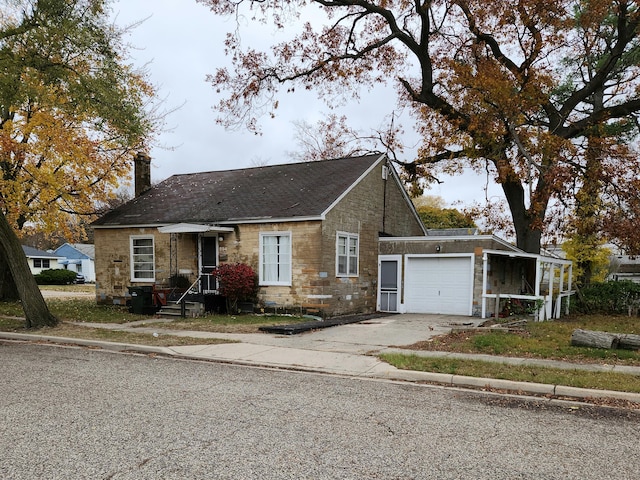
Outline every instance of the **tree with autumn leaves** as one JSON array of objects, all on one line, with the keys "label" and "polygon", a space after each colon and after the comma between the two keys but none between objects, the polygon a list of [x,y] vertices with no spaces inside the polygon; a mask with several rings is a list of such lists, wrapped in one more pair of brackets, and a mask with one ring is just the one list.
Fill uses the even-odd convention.
[{"label": "tree with autumn leaves", "polygon": [[73,231],[70,215],[90,216],[96,213],[99,203],[106,201],[128,172],[133,153],[146,147],[160,120],[150,105],[156,93],[143,72],[136,71],[127,63],[124,31],[110,23],[108,0],[24,0],[3,3],[0,13],[0,271],[3,275],[0,285],[15,284],[25,312],[27,327],[53,325],[58,321],[49,312],[29,269],[17,235],[27,226],[34,226],[46,232],[67,232],[70,239],[82,232]]},{"label": "tree with autumn leaves", "polygon": [[[373,1],[369,0],[199,0],[217,14],[271,23],[278,29],[289,29],[305,7],[313,7],[314,22],[297,22],[300,30],[292,39],[273,45],[269,51],[243,48],[241,27],[228,34],[226,46],[234,67],[220,68],[209,77],[215,89],[228,93],[218,106],[226,126],[243,124],[255,130],[259,113],[276,113],[281,86],[314,90],[326,98],[385,83],[396,84],[400,106],[411,110],[422,143],[416,158],[401,165],[411,179],[430,178],[440,172],[455,173],[467,167],[489,174],[502,188],[509,209],[518,246],[528,252],[539,253],[544,230],[570,216],[567,233],[588,236],[593,229],[632,251],[640,251],[635,225],[640,211],[640,170],[635,145],[640,107],[639,57],[640,13],[637,0],[494,0]],[[580,191],[593,200],[590,206],[580,196]]]}]

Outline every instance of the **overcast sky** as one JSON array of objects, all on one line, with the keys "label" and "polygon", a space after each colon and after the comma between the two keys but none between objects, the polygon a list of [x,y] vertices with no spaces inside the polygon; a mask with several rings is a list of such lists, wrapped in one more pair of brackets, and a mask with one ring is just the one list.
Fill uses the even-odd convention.
[{"label": "overcast sky", "polygon": [[[295,139],[294,121],[305,121],[314,124],[330,111],[314,94],[279,95],[280,105],[276,119],[263,118],[261,124],[263,135],[257,136],[247,131],[228,131],[215,123],[216,113],[212,108],[220,100],[213,88],[205,80],[206,75],[214,72],[217,67],[228,64],[223,51],[223,41],[227,32],[235,29],[235,20],[216,16],[194,0],[119,0],[112,5],[116,23],[122,26],[145,20],[128,35],[127,41],[135,47],[130,53],[136,65],[146,66],[152,82],[158,87],[160,97],[165,98],[165,109],[179,108],[168,116],[166,130],[160,137],[160,144],[174,149],[154,148],[150,153],[152,160],[152,179],[155,183],[174,174],[248,167],[265,164],[290,163],[292,158],[287,154],[298,149]],[[396,105],[395,90],[391,87],[386,91],[368,94],[364,91],[361,100],[350,102],[340,113],[348,116],[350,127],[367,131],[379,127]],[[473,175],[466,175],[461,178],[444,178],[445,182],[426,193],[441,196],[450,204],[460,201],[467,204],[485,198],[482,188],[486,179]],[[251,41],[251,35],[260,35],[260,41],[266,48],[277,40],[268,28],[257,31],[254,26],[246,25],[242,35]],[[411,149],[404,160],[411,160]],[[411,125],[405,125],[405,131],[411,131]]]}]

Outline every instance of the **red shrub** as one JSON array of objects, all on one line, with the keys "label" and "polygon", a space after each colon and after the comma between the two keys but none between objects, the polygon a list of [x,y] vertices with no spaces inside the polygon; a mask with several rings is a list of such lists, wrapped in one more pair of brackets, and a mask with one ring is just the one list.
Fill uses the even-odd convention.
[{"label": "red shrub", "polygon": [[248,265],[239,263],[233,264],[223,264],[215,268],[212,273],[219,282],[218,290],[222,296],[225,296],[227,300],[227,309],[229,313],[236,312],[237,302],[241,300],[250,300],[255,297],[256,289],[256,274],[252,268]]}]

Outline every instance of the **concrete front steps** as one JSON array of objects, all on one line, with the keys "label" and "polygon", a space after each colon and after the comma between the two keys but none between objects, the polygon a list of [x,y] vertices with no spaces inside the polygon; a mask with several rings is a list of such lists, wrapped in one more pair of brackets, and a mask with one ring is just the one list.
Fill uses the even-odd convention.
[{"label": "concrete front steps", "polygon": [[[156,314],[162,318],[169,318],[173,319],[182,317],[182,307],[180,303],[176,304],[175,302],[171,301],[165,305],[164,304]],[[200,302],[190,301],[185,301],[184,316],[190,318],[204,315],[205,311],[204,304]]]}]

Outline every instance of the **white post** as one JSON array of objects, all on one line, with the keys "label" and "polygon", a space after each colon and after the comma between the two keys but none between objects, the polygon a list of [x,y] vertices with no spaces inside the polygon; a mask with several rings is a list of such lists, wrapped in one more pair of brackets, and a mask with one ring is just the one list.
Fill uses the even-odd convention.
[{"label": "white post", "polygon": [[[542,280],[541,275],[541,264],[540,257],[536,257],[536,272],[535,281],[534,292],[536,299],[540,298],[540,285]],[[536,311],[536,321],[541,321],[540,316],[544,309],[544,304],[541,308]]]},{"label": "white post", "polygon": [[540,284],[542,280],[541,275],[541,263],[540,258],[536,258],[536,276],[535,283],[534,292],[536,296],[540,296]]},{"label": "white post", "polygon": [[553,302],[553,288],[555,277],[555,263],[549,263],[549,289],[547,299],[547,311],[546,320],[553,318],[553,310],[552,306]]},{"label": "white post", "polygon": [[488,254],[483,252],[483,266],[482,293],[481,314],[481,318],[484,319],[486,318],[486,288],[487,276]]},{"label": "white post", "polygon": [[568,315],[569,313],[569,309],[571,296],[572,282],[572,274],[573,266],[572,261],[569,265],[568,285],[567,289],[569,293],[567,297],[566,310],[565,314]]},{"label": "white post", "polygon": [[562,310],[561,305],[564,291],[564,281],[565,269],[565,265],[563,262],[560,267],[560,272],[559,293],[558,300],[557,317],[555,318],[560,319]]}]

